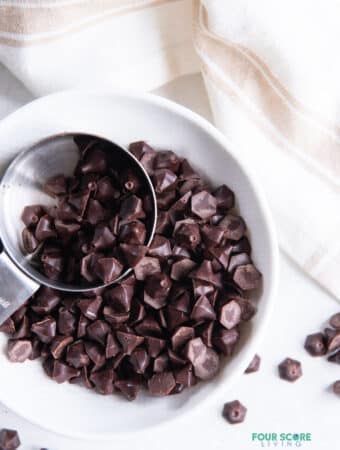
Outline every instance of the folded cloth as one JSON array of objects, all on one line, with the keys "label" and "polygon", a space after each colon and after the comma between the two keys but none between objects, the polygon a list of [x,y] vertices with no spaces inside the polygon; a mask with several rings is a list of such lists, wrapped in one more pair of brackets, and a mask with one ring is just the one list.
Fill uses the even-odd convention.
[{"label": "folded cloth", "polygon": [[340,227],[339,189],[340,155],[340,128],[337,123],[340,111],[340,65],[335,55],[340,32],[338,25],[340,3],[335,1],[308,0],[277,2],[266,0],[145,0],[0,0],[0,61],[36,96],[67,88],[119,87],[150,90],[182,75],[201,71],[204,77],[216,124],[236,145],[242,158],[254,171],[264,187],[277,224],[281,247],[309,274],[340,300],[340,279],[338,275],[340,264],[340,245],[337,234]]}]

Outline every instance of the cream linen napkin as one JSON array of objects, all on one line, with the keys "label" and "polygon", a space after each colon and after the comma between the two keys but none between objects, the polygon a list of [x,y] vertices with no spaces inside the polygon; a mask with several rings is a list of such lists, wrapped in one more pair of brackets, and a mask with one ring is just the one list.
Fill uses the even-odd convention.
[{"label": "cream linen napkin", "polygon": [[0,0],[0,61],[37,96],[65,88],[121,87],[149,90],[184,74],[202,71],[217,125],[236,144],[241,156],[253,168],[265,189],[276,221],[282,248],[308,273],[336,297],[340,299],[340,243],[337,238],[340,226],[339,189],[340,155],[339,129],[340,101],[340,67],[338,55],[340,5],[338,1],[288,0],[284,2],[237,0],[73,0]]}]

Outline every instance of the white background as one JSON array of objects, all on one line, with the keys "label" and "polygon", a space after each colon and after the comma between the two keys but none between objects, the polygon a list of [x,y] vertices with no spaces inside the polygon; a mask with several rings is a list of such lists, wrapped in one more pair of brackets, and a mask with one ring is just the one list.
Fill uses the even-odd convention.
[{"label": "white background", "polygon": [[[187,448],[199,450],[250,450],[260,448],[276,448],[257,442],[252,442],[252,433],[312,433],[312,441],[301,446],[283,447],[280,442],[278,448],[300,448],[318,450],[340,448],[340,400],[331,391],[330,386],[335,379],[340,379],[340,369],[338,365],[329,363],[324,359],[310,357],[302,347],[306,334],[321,330],[331,314],[340,311],[340,305],[299,270],[285,255],[281,254],[280,281],[274,314],[264,341],[257,352],[263,357],[260,372],[243,376],[236,384],[232,392],[228,392],[209,408],[204,407],[183,420],[160,430],[151,430],[147,438],[140,439],[138,434],[108,442],[82,442],[59,436],[36,427],[12,413],[0,404],[0,428],[13,428],[19,430],[23,450],[38,450],[43,447],[52,450],[107,450],[111,449],[120,450],[169,450]],[[211,120],[210,112],[200,76],[192,76],[172,83],[160,89],[159,93],[187,106]],[[32,99],[31,94],[0,66],[0,119]],[[277,374],[277,365],[288,356],[302,361],[304,376],[293,384],[280,379]],[[223,403],[238,398],[248,409],[246,421],[239,425],[230,425],[221,418]],[[0,386],[4,391],[7,386]]]}]

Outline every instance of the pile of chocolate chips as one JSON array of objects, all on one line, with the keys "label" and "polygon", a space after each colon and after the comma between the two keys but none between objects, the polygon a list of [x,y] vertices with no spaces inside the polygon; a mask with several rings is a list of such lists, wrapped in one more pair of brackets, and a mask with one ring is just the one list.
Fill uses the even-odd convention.
[{"label": "pile of chocolate chips", "polygon": [[149,223],[146,219],[152,207],[145,185],[138,171],[132,170],[130,159],[116,148],[113,153],[111,143],[98,139],[81,136],[74,139],[79,149],[80,157],[72,177],[57,175],[47,181],[44,186],[44,191],[56,199],[57,205],[49,209],[41,205],[32,205],[25,207],[22,216],[25,227],[22,233],[23,245],[28,254],[35,252],[34,261],[39,271],[49,278],[73,284],[90,285],[100,281],[105,284],[114,281],[129,265],[129,261],[135,254],[143,252]]},{"label": "pile of chocolate chips", "polygon": [[[328,361],[336,364],[340,364],[340,312],[333,315],[329,320],[329,327],[325,328],[323,332],[318,332],[307,336],[305,340],[305,348],[311,356],[321,356],[328,355],[327,359]],[[333,388],[334,393],[340,395],[340,379],[334,383]]]},{"label": "pile of chocolate chips", "polygon": [[218,372],[221,358],[230,356],[239,340],[243,322],[250,320],[256,311],[254,303],[249,297],[249,293],[261,285],[261,275],[252,263],[250,244],[245,234],[246,228],[244,221],[234,210],[234,194],[226,185],[211,189],[192,168],[187,160],[179,158],[173,151],[155,151],[143,141],[130,145],[130,150],[142,163],[152,178],[157,195],[158,219],[156,234],[149,249],[132,242],[125,245],[128,262],[134,269],[133,273],[114,286],[80,296],[60,292],[43,287],[0,328],[11,335],[8,346],[8,354],[11,361],[17,362],[42,357],[44,369],[49,376],[59,383],[67,381],[83,384],[101,394],[111,394],[115,391],[122,393],[128,400],[133,400],[141,387],[145,387],[151,394],[161,396],[178,393],[202,380],[210,380]]}]

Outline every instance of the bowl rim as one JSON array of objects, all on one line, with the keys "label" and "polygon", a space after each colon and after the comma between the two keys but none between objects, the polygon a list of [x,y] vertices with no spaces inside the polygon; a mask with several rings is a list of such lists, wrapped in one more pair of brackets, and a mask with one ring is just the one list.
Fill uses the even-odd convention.
[{"label": "bowl rim", "polygon": [[[267,294],[268,300],[262,313],[261,324],[256,331],[243,351],[238,365],[228,377],[228,391],[243,373],[264,338],[274,307],[274,302],[278,284],[279,262],[279,251],[275,225],[262,187],[256,179],[243,159],[239,157],[235,148],[236,146],[211,123],[197,113],[171,100],[152,93],[143,93],[134,90],[118,89],[67,89],[38,98],[19,108],[1,121],[0,128],[14,116],[41,103],[43,104],[54,98],[72,96],[90,97],[99,96],[104,96],[135,100],[151,104],[174,113],[199,126],[204,132],[212,136],[240,168],[254,192],[257,203],[257,207],[264,219],[269,246],[269,258],[271,262],[272,275],[268,282]],[[0,399],[4,405],[19,416],[36,426],[59,435],[75,439],[95,441],[126,440],[136,436],[140,437],[145,433],[149,433],[153,430],[165,430],[184,418],[189,417],[184,415],[174,416],[169,419],[146,428],[136,429],[128,432],[94,433],[73,432],[68,430],[63,431],[57,426],[40,422]],[[218,395],[226,391],[225,382],[221,382],[200,405],[206,408],[214,403]],[[197,404],[192,406],[190,416],[197,414],[200,409]]]}]

